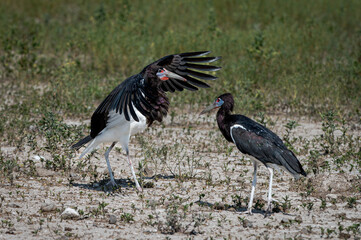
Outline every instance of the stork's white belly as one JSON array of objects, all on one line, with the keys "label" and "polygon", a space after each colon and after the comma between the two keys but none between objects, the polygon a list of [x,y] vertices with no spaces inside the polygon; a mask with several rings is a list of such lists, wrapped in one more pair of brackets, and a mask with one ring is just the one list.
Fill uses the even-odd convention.
[{"label": "stork's white belly", "polygon": [[132,119],[132,120],[130,124],[130,135],[134,135],[145,130],[146,126],[147,126],[146,121],[146,117],[141,114],[137,111],[136,112],[139,119],[139,122],[136,121]]},{"label": "stork's white belly", "polygon": [[139,118],[139,122],[135,121],[130,114],[130,121],[127,121],[124,116],[124,114],[120,114],[114,111],[114,110],[109,112],[107,124],[106,126],[97,137],[100,142],[118,142],[123,145],[129,142],[130,136],[143,131],[146,127],[146,117],[143,115],[134,107],[135,112]]}]

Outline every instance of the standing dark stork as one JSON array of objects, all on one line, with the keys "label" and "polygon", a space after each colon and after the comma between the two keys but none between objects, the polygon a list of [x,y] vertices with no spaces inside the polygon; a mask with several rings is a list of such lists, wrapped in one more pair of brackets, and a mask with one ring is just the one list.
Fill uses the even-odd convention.
[{"label": "standing dark stork", "polygon": [[95,149],[99,144],[110,142],[111,144],[105,153],[105,157],[110,177],[110,184],[116,187],[109,160],[109,153],[118,141],[125,151],[137,189],[142,190],[137,180],[129,153],[128,145],[130,136],[142,131],[156,120],[160,122],[167,114],[169,103],[166,92],[170,92],[181,91],[185,89],[192,91],[198,90],[197,87],[208,88],[209,85],[199,80],[215,80],[217,77],[198,71],[217,71],[221,67],[199,64],[214,62],[221,57],[203,57],[209,53],[209,51],[196,52],[184,53],[166,56],[148,65],[139,73],[128,78],[115,88],[105,99],[94,112],[91,119],[91,130],[90,134],[71,147],[77,149],[89,142],[91,142],[82,153],[79,158]]},{"label": "standing dark stork", "polygon": [[306,173],[294,153],[287,148],[279,137],[269,129],[247,117],[242,115],[230,114],[233,110],[234,104],[233,96],[229,93],[225,93],[217,98],[211,105],[200,113],[203,114],[212,110],[212,109],[219,108],[217,115],[217,121],[219,128],[223,135],[229,142],[233,142],[242,153],[250,156],[253,161],[254,169],[251,194],[248,206],[248,213],[252,215],[252,205],[257,179],[256,177],[258,164],[261,163],[266,166],[270,173],[270,178],[268,196],[268,205],[266,215],[271,212],[272,190],[273,169],[279,170],[280,167],[287,171],[297,179],[302,175],[306,177]]}]

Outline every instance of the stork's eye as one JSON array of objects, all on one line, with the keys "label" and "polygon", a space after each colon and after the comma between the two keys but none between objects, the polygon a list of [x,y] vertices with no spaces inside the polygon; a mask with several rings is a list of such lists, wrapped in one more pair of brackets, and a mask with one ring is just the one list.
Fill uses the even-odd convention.
[{"label": "stork's eye", "polygon": [[158,73],[162,73],[164,70],[163,69],[159,69],[158,72]]}]

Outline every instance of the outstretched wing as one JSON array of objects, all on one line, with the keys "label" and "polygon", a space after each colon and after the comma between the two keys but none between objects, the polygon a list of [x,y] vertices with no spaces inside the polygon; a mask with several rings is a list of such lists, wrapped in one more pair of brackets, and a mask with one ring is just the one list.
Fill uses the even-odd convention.
[{"label": "outstretched wing", "polygon": [[166,69],[179,75],[187,79],[187,81],[183,81],[175,79],[170,78],[170,79],[161,83],[161,88],[165,91],[173,92],[178,91],[182,91],[185,89],[192,91],[198,90],[198,87],[203,88],[208,88],[210,85],[199,80],[214,80],[218,77],[208,74],[202,72],[206,72],[217,71],[222,68],[220,67],[209,65],[205,65],[201,63],[210,63],[218,60],[221,57],[203,57],[211,52],[209,51],[203,51],[199,52],[193,52],[177,54],[166,56],[160,59],[153,63],[166,68]]},{"label": "outstretched wing", "polygon": [[136,121],[140,121],[134,109],[134,107],[142,114],[145,116],[148,116],[153,107],[147,102],[146,97],[152,97],[147,95],[146,91],[144,91],[144,80],[140,74],[137,74],[127,79],[117,86],[105,99],[98,107],[92,116],[91,123],[91,136],[94,137],[100,132],[104,129],[107,123],[108,117],[109,112],[113,110],[120,114],[124,114],[125,119],[128,121],[132,118]]},{"label": "outstretched wing", "polygon": [[181,81],[171,78],[168,80],[161,83],[162,90],[174,92],[175,90],[182,91],[184,88],[192,91],[198,90],[198,87],[207,88],[209,85],[199,80],[215,80],[217,77],[197,71],[216,71],[220,69],[220,67],[199,64],[202,63],[209,63],[217,60],[221,57],[202,57],[210,52],[208,51],[204,51],[202,52],[198,52],[184,53],[166,56],[150,64],[146,67],[138,74],[132,76],[124,81],[114,89],[98,107],[92,116],[91,123],[91,138],[97,136],[106,126],[110,111],[114,110],[120,114],[124,114],[125,119],[128,121],[132,118],[136,121],[140,121],[135,111],[134,106],[143,116],[150,117],[155,108],[149,103],[149,100],[154,100],[154,96],[150,95],[150,92],[145,90],[145,86],[143,76],[147,68],[151,65],[155,64],[179,75],[188,80],[186,81]]}]

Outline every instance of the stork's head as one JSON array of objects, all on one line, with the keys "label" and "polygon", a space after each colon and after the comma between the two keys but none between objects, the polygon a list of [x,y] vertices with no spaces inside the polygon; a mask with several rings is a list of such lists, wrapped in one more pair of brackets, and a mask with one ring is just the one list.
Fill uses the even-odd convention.
[{"label": "stork's head", "polygon": [[156,74],[158,78],[162,81],[165,81],[169,79],[170,78],[179,80],[184,81],[188,81],[185,78],[177,74],[167,70],[166,68],[159,68]]},{"label": "stork's head", "polygon": [[227,111],[233,111],[233,107],[234,103],[233,96],[229,93],[225,93],[216,98],[212,104],[210,105],[199,114],[204,114],[211,111],[211,110],[223,107],[224,109],[225,107]]}]

